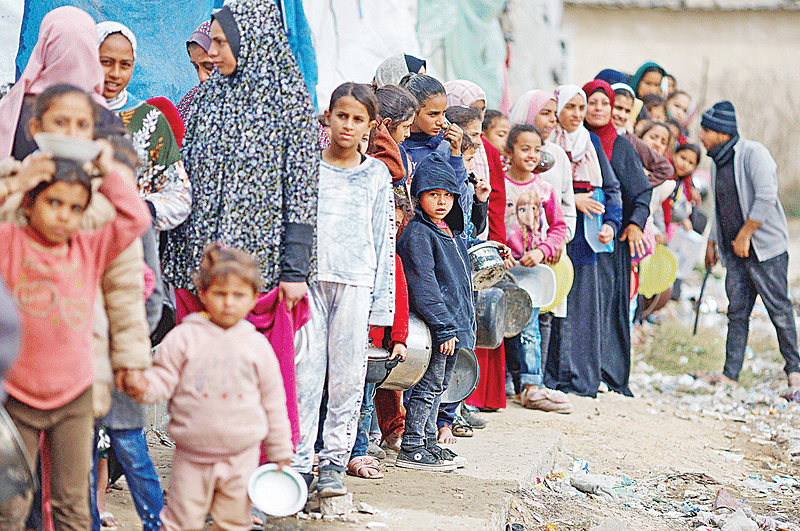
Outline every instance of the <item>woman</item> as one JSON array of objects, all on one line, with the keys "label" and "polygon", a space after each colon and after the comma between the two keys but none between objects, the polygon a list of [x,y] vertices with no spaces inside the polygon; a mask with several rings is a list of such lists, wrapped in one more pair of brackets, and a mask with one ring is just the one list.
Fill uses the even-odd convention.
[{"label": "woman", "polygon": [[[211,43],[210,31],[211,21],[206,21],[197,28],[186,42],[187,50],[191,63],[195,69],[198,77],[199,83],[205,82],[213,71],[214,67],[213,62],[208,54]],[[187,92],[178,104],[177,109],[181,119],[185,124],[188,120],[190,106],[200,85],[198,84]]]},{"label": "woman", "polygon": [[378,88],[388,85],[399,85],[402,78],[410,73],[417,74],[426,74],[426,61],[406,54],[401,53],[390,57],[385,60],[378,66],[372,83]]},{"label": "woman", "polygon": [[[549,92],[541,90],[532,90],[523,94],[512,107],[509,115],[511,124],[524,124],[533,125],[546,139],[541,150],[551,156],[552,166],[539,175],[552,185],[560,202],[567,226],[567,244],[574,237],[576,226],[576,212],[570,160],[565,151],[548,138],[558,123],[557,116],[557,104],[555,96]],[[560,348],[560,331],[567,313],[567,299],[550,312],[540,315],[540,325],[542,364],[544,371],[544,383],[546,387],[555,385],[558,380],[557,374],[548,374],[545,368],[558,366],[555,364],[547,364],[548,355],[558,356]],[[548,263],[552,264],[558,263],[563,250],[559,250]]]},{"label": "woman", "polygon": [[[584,217],[602,215],[603,223],[599,238],[604,245],[610,242],[619,230],[622,214],[622,208],[618,181],[596,136],[588,131],[583,124],[586,114],[586,94],[577,85],[563,85],[558,87],[555,94],[557,102],[557,122],[550,139],[566,152],[571,161],[575,204],[577,211],[575,236],[566,248],[574,268],[573,286],[567,298],[568,311],[561,332],[561,343],[558,355],[548,354],[546,373],[558,375],[554,385],[557,389],[585,396],[595,397],[600,383],[601,333],[601,313],[597,256],[584,235]],[[594,200],[591,196],[596,188],[602,188],[605,195],[605,205]]]},{"label": "woman", "polygon": [[600,138],[604,151],[620,183],[623,210],[621,229],[612,253],[599,253],[598,258],[599,279],[603,288],[600,293],[600,302],[603,309],[601,371],[603,380],[611,390],[632,397],[628,384],[630,369],[630,273],[632,256],[644,257],[645,251],[643,230],[648,217],[652,188],[643,170],[642,161],[627,138],[619,136],[611,120],[615,94],[609,84],[601,80],[595,80],[584,85],[583,89],[588,98],[587,112],[585,121],[586,127]]},{"label": "woman", "polygon": [[117,22],[108,21],[97,24],[100,63],[104,72],[103,93],[109,109],[118,115],[131,136],[140,164],[136,171],[137,183],[142,197],[146,200],[154,219],[154,226],[159,232],[173,229],[185,220],[191,208],[191,186],[182,162],[178,145],[166,117],[155,107],[139,100],[128,93],[127,88],[132,76],[137,52],[136,38],[127,27]]},{"label": "woman", "polygon": [[[266,327],[269,312],[295,311],[293,325],[298,327],[308,319],[308,306],[304,299],[311,270],[317,205],[318,167],[314,113],[305,85],[282,29],[280,15],[274,2],[244,0],[228,4],[213,16],[209,54],[216,68],[207,81],[201,84],[192,103],[182,153],[192,183],[193,209],[187,220],[169,235],[163,263],[164,277],[175,286],[179,318],[201,307],[193,292],[191,272],[198,267],[206,242],[217,240],[253,253],[259,261],[265,286],[251,318],[260,329]],[[270,339],[281,363],[294,442],[299,440],[295,383],[293,340],[295,329],[275,324]]]}]

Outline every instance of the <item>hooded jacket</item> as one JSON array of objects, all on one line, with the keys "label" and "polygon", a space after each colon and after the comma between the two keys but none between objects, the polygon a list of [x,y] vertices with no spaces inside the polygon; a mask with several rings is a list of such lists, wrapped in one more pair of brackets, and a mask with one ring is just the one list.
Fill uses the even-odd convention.
[{"label": "hooded jacket", "polygon": [[402,260],[407,280],[410,309],[421,317],[430,329],[435,348],[453,337],[459,339],[455,348],[475,348],[476,327],[471,270],[465,240],[460,236],[464,228],[463,212],[459,203],[459,182],[453,169],[441,154],[434,152],[419,163],[411,188],[412,195],[418,200],[423,192],[435,189],[442,189],[454,194],[453,207],[444,219],[453,233],[452,237],[436,226],[420,206],[399,239],[397,251]]}]

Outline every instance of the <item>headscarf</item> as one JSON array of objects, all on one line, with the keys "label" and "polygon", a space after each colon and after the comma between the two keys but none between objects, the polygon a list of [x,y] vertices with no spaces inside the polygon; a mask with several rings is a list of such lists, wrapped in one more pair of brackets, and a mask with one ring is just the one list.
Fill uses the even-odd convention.
[{"label": "headscarf", "polygon": [[[210,34],[211,21],[209,20],[201,24],[191,35],[187,41],[187,49],[190,44],[195,43],[202,47],[207,53],[210,48],[211,41]],[[191,104],[198,90],[200,83],[191,89],[185,94],[176,107],[179,115],[184,124],[188,121]]]},{"label": "headscarf", "polygon": [[632,88],[626,83],[619,82],[621,83],[615,83],[611,85],[611,89],[615,92],[619,90],[623,90],[629,94],[632,100],[636,100],[636,96]]},{"label": "headscarf", "polygon": [[[135,36],[131,30],[126,26],[118,22],[112,21],[106,21],[97,24],[96,28],[98,41],[98,49],[110,35],[118,33],[124,36],[130,42],[132,49],[135,62],[137,55],[137,41]],[[121,112],[133,109],[142,102],[129,94],[126,87],[114,98],[106,100],[109,109],[115,112]]]},{"label": "headscarf", "polygon": [[191,105],[181,155],[192,184],[193,208],[189,218],[169,234],[164,263],[164,276],[179,289],[192,289],[191,272],[199,265],[205,244],[214,238],[254,254],[259,260],[266,291],[277,285],[282,269],[281,264],[289,255],[288,249],[312,253],[313,227],[316,223],[318,177],[317,128],[314,124],[314,112],[305,83],[289,46],[275,2],[259,0],[240,0],[227,4],[241,37],[236,70],[228,76],[215,70],[206,82],[201,84]]},{"label": "headscarf", "polygon": [[211,23],[210,20],[202,23],[190,36],[186,43],[187,47],[193,43],[197,44],[207,52],[209,51],[211,43],[210,31]]},{"label": "headscarf", "polygon": [[599,72],[595,77],[595,79],[604,80],[612,86],[617,83],[628,83],[628,76],[625,74],[619,71],[611,69],[604,69]]},{"label": "headscarf", "polygon": [[[411,71],[407,63],[405,54],[401,53],[388,58],[381,63],[376,70],[374,80],[379,88],[386,85],[398,85],[402,78]],[[418,73],[418,70],[413,73]]]},{"label": "headscarf", "polygon": [[652,71],[659,72],[662,76],[666,75],[666,72],[661,66],[654,62],[647,62],[643,64],[631,78],[629,83],[638,97],[638,93],[639,85],[642,79],[645,74]]},{"label": "headscarf", "polygon": [[535,125],[536,118],[549,101],[557,101],[553,94],[543,90],[529,90],[521,95],[516,101],[509,112],[509,121],[512,126],[520,124]]},{"label": "headscarf", "polygon": [[[551,140],[565,150],[572,163],[573,171],[573,182],[587,182],[595,188],[602,186],[603,182],[598,158],[591,140],[590,132],[581,124],[574,132],[568,133],[559,122],[551,135]],[[579,94],[586,100],[586,96],[583,90],[576,85],[560,85],[554,93],[557,101],[557,114],[560,115],[567,103],[574,97]]]},{"label": "headscarf", "polygon": [[212,20],[216,20],[220,25],[223,31],[234,56],[238,62],[240,49],[240,40],[241,38],[240,29],[237,24],[231,9],[227,5],[212,15]]},{"label": "headscarf", "polygon": [[410,55],[404,54],[405,62],[409,73],[413,73],[418,74],[421,68],[426,67],[426,60],[415,57]]},{"label": "headscarf", "polygon": [[486,93],[476,84],[467,80],[454,80],[444,83],[444,87],[447,95],[447,106],[462,106],[469,107],[478,100],[486,100]]},{"label": "headscarf", "polygon": [[97,103],[105,107],[106,103],[102,95],[104,74],[99,61],[94,20],[83,10],[69,5],[55,9],[46,14],[41,23],[38,39],[25,69],[20,78],[0,102],[0,160],[11,155],[18,122],[23,105],[23,99],[26,94],[37,95],[54,84],[63,83],[71,84],[91,94]]},{"label": "headscarf", "polygon": [[[609,121],[605,124],[599,127],[594,127],[585,122],[588,130],[596,134],[600,139],[607,158],[610,162],[613,152],[613,146],[618,134],[611,120],[611,115],[609,115]],[[606,81],[596,79],[584,85],[583,90],[585,94],[589,97],[596,92],[601,91],[605,93],[610,100],[611,108],[614,109],[615,97],[614,92],[611,87]]]}]

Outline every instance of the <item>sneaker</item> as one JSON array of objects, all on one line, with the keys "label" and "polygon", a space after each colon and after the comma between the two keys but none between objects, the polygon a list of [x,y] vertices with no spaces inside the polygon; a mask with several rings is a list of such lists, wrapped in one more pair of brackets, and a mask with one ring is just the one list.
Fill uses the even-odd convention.
[{"label": "sneaker", "polygon": [[444,461],[425,448],[420,448],[408,452],[401,450],[396,459],[396,467],[405,468],[421,470],[447,472],[455,470],[457,466],[454,462]]},{"label": "sneaker", "polygon": [[459,456],[454,452],[448,448],[441,447],[437,444],[427,449],[433,454],[433,455],[446,462],[452,462],[459,468],[464,468],[468,461],[465,457]]},{"label": "sneaker", "polygon": [[344,472],[333,468],[331,464],[326,466],[320,466],[318,479],[316,488],[318,497],[322,498],[345,495],[347,492],[344,482]]},{"label": "sneaker", "polygon": [[486,419],[478,417],[475,412],[470,409],[466,408],[462,408],[461,416],[466,423],[475,429],[483,429],[488,422]]},{"label": "sneaker", "polygon": [[373,442],[370,442],[366,451],[366,454],[377,459],[382,460],[386,458],[386,454],[385,450]]}]

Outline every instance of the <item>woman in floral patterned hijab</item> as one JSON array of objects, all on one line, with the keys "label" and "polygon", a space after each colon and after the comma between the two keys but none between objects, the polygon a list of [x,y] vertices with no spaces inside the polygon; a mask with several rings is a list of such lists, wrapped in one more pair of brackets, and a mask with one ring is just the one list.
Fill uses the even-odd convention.
[{"label": "woman in floral patterned hijab", "polygon": [[241,0],[227,5],[213,16],[209,54],[217,67],[206,82],[201,84],[193,101],[181,153],[192,184],[194,208],[186,222],[170,234],[163,264],[165,277],[180,290],[193,290],[191,273],[199,265],[206,243],[218,241],[253,253],[261,264],[266,292],[279,285],[279,300],[286,300],[288,310],[305,295],[312,253],[314,226],[316,222],[318,165],[316,150],[316,128],[313,121],[314,111],[298,67],[282,28],[280,15],[274,2],[263,0]]}]

